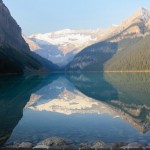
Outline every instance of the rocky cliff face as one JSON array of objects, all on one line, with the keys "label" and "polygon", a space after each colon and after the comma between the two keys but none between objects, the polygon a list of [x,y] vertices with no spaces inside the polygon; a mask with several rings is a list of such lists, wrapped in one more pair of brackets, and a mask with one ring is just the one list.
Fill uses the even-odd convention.
[{"label": "rocky cliff face", "polygon": [[109,39],[112,41],[118,42],[124,39],[129,38],[142,37],[148,34],[149,34],[150,28],[150,10],[148,10],[144,8],[141,8],[139,9],[132,15],[122,22],[121,23],[111,34],[112,34],[112,37]]},{"label": "rocky cliff face", "polygon": [[34,74],[47,72],[51,71],[55,68],[58,68],[54,64],[49,61],[46,60],[38,55],[31,52],[28,45],[25,41],[22,36],[21,29],[14,19],[13,18],[10,13],[6,6],[4,4],[2,0],[0,0],[0,74],[30,74],[28,73]]},{"label": "rocky cliff face", "polygon": [[24,50],[29,51],[29,47],[28,46],[25,42],[21,35],[22,35],[21,33],[21,29],[14,19],[12,17],[8,9],[4,4],[2,0],[0,0],[0,46],[8,45],[13,47],[14,48],[21,50]]}]

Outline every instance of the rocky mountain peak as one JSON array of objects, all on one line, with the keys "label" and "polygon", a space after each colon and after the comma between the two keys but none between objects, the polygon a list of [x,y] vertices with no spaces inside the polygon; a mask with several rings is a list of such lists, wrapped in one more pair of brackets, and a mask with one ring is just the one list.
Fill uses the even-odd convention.
[{"label": "rocky mountain peak", "polygon": [[133,17],[143,19],[145,21],[149,20],[150,18],[150,10],[145,9],[145,8],[142,7],[136,11],[133,15]]},{"label": "rocky mountain peak", "polygon": [[0,45],[1,47],[8,46],[14,47],[15,49],[29,51],[29,47],[28,46],[22,37],[22,33],[20,32],[22,32],[20,27],[17,23],[13,18],[10,13],[8,9],[5,5],[2,0],[0,0]]},{"label": "rocky mountain peak", "polygon": [[149,10],[145,9],[147,8],[141,7],[137,10],[140,11],[143,13],[143,12],[147,12]]},{"label": "rocky mountain peak", "polygon": [[150,19],[150,10],[148,10],[144,8],[139,8],[138,10],[133,13],[133,15],[131,15],[128,19],[124,20],[121,24],[121,26],[130,26],[132,24],[141,23],[145,23],[149,21]]},{"label": "rocky mountain peak", "polygon": [[146,34],[149,34],[150,26],[150,10],[145,9],[145,8],[142,7],[140,8],[136,11],[129,17],[122,22],[118,27],[114,29],[112,33],[110,33],[114,36],[115,35],[118,35],[111,39],[114,39],[110,41],[115,41],[117,42],[123,39],[134,37],[137,37],[142,36]]}]

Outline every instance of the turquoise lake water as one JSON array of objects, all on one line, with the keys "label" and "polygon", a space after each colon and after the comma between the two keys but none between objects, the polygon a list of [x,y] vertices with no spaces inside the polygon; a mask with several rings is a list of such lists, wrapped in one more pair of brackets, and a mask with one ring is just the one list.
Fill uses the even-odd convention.
[{"label": "turquoise lake water", "polygon": [[84,73],[82,74],[53,74],[46,76],[34,76],[22,77],[18,76],[6,77],[1,77],[0,82],[0,107],[1,105],[0,114],[0,145],[16,142],[20,143],[24,141],[29,141],[35,144],[44,139],[55,136],[64,138],[77,145],[84,142],[93,142],[98,140],[102,140],[106,143],[128,142],[150,143],[150,73]]}]

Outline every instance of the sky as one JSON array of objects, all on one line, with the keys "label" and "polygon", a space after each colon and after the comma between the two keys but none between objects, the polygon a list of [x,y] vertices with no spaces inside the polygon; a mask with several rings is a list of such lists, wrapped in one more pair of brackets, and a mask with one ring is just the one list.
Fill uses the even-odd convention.
[{"label": "sky", "polygon": [[130,16],[134,12],[141,7],[148,9],[150,9],[150,0],[3,0],[4,4],[10,9],[11,14],[20,26],[21,26],[23,34],[28,35],[39,33],[45,33],[65,29],[89,29],[106,28],[114,24],[119,24],[123,20]]}]

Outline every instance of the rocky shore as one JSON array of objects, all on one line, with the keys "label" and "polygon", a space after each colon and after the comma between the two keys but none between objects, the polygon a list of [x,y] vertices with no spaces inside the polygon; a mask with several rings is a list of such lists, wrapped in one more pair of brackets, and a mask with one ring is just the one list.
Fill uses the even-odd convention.
[{"label": "rocky shore", "polygon": [[46,139],[42,141],[41,141],[35,145],[30,142],[26,142],[18,143],[15,142],[10,145],[6,145],[3,149],[38,149],[36,150],[41,149],[60,149],[67,150],[72,149],[76,150],[77,149],[81,150],[91,149],[97,150],[98,149],[125,149],[123,150],[130,149],[142,149],[146,150],[150,149],[150,143],[146,144],[140,144],[135,142],[133,143],[123,143],[107,144],[102,141],[98,141],[91,143],[82,143],[78,145],[75,145],[67,140],[59,137],[51,137]]}]

